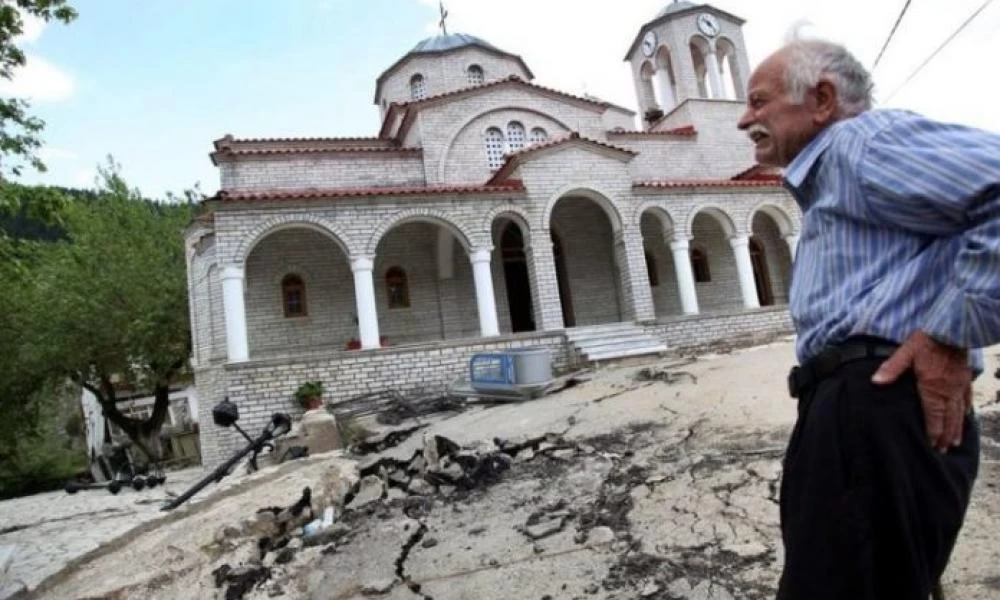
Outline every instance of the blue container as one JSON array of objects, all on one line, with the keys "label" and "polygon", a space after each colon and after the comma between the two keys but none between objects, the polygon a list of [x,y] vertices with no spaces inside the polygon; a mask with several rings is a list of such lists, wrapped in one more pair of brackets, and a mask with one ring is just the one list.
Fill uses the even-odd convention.
[{"label": "blue container", "polygon": [[470,382],[474,388],[482,384],[489,386],[512,386],[515,382],[514,360],[509,354],[497,353],[481,353],[473,355],[470,361]]}]

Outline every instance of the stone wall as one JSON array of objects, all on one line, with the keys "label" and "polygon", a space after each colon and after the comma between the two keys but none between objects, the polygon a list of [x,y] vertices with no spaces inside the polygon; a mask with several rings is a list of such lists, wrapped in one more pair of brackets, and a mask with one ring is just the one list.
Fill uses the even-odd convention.
[{"label": "stone wall", "polygon": [[468,66],[475,65],[482,67],[485,82],[503,79],[515,75],[525,80],[529,79],[528,74],[517,60],[508,56],[503,56],[474,47],[469,47],[441,55],[412,56],[383,82],[380,100],[384,100],[385,104],[380,104],[380,110],[384,117],[385,107],[392,102],[411,102],[411,92],[410,81],[415,74],[421,74],[424,78],[427,97],[463,88],[469,87]]},{"label": "stone wall", "polygon": [[564,336],[560,333],[525,334],[489,339],[479,339],[359,352],[316,353],[292,358],[265,360],[216,367],[197,372],[196,381],[201,399],[199,404],[203,459],[206,465],[214,464],[246,443],[238,433],[216,427],[211,418],[210,409],[226,395],[240,408],[242,428],[252,435],[261,431],[273,412],[302,413],[294,399],[293,394],[298,385],[307,380],[323,380],[326,385],[325,402],[334,404],[365,393],[386,390],[396,390],[405,393],[425,389],[440,389],[453,382],[468,379],[468,363],[473,354],[517,348],[546,348],[551,351],[553,370],[563,370],[569,366],[570,357],[566,349]]},{"label": "stone wall", "polygon": [[747,311],[743,310],[667,318],[646,326],[647,333],[658,336],[672,349],[689,349],[727,341],[738,342],[768,341],[778,334],[793,333],[793,326],[786,306],[775,306]]},{"label": "stone wall", "polygon": [[266,155],[250,158],[243,157],[220,165],[221,188],[229,190],[259,190],[315,188],[358,188],[400,186],[419,186],[424,184],[423,163],[420,151],[389,152],[378,151],[374,152],[334,152],[307,154]]}]

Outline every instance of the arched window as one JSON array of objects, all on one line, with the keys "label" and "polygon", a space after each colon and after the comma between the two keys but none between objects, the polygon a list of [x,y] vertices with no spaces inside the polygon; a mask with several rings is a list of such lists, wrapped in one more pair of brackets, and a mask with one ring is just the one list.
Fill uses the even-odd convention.
[{"label": "arched window", "polygon": [[693,274],[696,283],[705,283],[711,281],[711,275],[707,255],[703,249],[699,247],[692,247],[690,250],[690,256]]},{"label": "arched window", "polygon": [[426,83],[424,78],[420,73],[413,75],[410,81],[411,99],[414,100],[420,100],[426,97]]},{"label": "arched window", "polygon": [[471,85],[479,85],[484,83],[484,72],[481,66],[475,64],[468,67],[467,71],[468,83]]},{"label": "arched window", "polygon": [[656,287],[659,285],[657,268],[655,258],[650,252],[645,252],[645,258],[649,282],[651,287]]},{"label": "arched window", "polygon": [[490,169],[498,169],[503,163],[503,157],[505,152],[504,143],[504,137],[502,132],[499,128],[493,127],[485,131],[484,140],[485,148],[488,165]]},{"label": "arched window", "polygon": [[284,315],[287,318],[307,316],[305,288],[304,282],[300,276],[296,274],[288,274],[283,278],[281,283]]},{"label": "arched window", "polygon": [[410,307],[407,276],[404,270],[397,265],[388,269],[385,276],[386,288],[388,296],[388,306],[390,309]]},{"label": "arched window", "polygon": [[524,127],[520,122],[512,121],[507,126],[507,140],[509,152],[516,152],[524,148],[526,136]]},{"label": "arched window", "polygon": [[544,142],[548,140],[548,135],[545,129],[540,127],[536,127],[531,130],[529,137],[529,144],[536,144]]}]

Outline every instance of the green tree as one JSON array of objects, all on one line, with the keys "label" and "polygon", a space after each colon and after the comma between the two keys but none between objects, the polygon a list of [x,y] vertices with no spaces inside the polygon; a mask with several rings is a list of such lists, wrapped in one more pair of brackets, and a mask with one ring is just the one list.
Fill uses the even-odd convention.
[{"label": "green tree", "polygon": [[[0,177],[7,171],[16,176],[21,172],[21,160],[40,170],[45,170],[45,166],[35,153],[40,146],[38,135],[44,127],[44,122],[28,114],[29,104],[22,99],[10,98],[0,98]],[[54,19],[67,24],[77,17],[76,11],[63,0],[0,0],[0,77],[11,81],[17,69],[27,62],[23,52],[15,43],[24,28],[24,15],[30,15],[48,22]]]},{"label": "green tree", "polygon": [[[94,394],[108,419],[122,429],[151,459],[159,456],[158,433],[167,415],[169,385],[184,371],[190,351],[190,338],[183,231],[191,219],[191,205],[156,203],[143,199],[137,190],[130,190],[113,163],[101,170],[102,186],[92,200],[68,202],[61,213],[66,240],[44,245],[32,278],[31,341],[22,352],[34,363],[48,365],[52,373],[63,375]],[[120,389],[151,391],[155,398],[151,416],[142,421],[122,415],[115,402]]]}]

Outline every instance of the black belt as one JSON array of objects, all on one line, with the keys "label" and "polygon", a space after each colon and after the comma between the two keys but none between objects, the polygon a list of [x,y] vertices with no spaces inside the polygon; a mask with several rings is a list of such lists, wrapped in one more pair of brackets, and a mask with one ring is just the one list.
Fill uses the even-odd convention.
[{"label": "black belt", "polygon": [[815,356],[801,365],[793,367],[788,376],[788,384],[789,392],[792,398],[798,398],[806,389],[811,387],[833,374],[843,365],[852,361],[870,358],[888,358],[898,349],[898,345],[887,341],[862,338],[855,338],[836,345],[828,346]]}]

